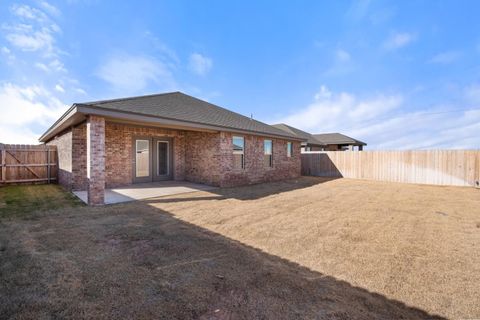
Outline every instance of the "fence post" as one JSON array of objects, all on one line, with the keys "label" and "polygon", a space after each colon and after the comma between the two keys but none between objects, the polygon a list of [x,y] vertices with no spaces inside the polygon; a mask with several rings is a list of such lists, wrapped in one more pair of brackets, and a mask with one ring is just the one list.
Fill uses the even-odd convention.
[{"label": "fence post", "polygon": [[2,176],[2,182],[5,183],[6,183],[6,150],[1,149],[1,158]]},{"label": "fence post", "polygon": [[51,176],[50,159],[50,150],[51,149],[47,148],[47,181],[49,185],[51,180]]}]

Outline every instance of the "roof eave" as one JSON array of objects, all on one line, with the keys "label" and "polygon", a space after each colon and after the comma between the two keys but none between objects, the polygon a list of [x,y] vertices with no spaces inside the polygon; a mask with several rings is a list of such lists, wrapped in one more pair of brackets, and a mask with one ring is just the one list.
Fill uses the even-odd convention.
[{"label": "roof eave", "polygon": [[39,137],[39,142],[43,142],[44,143],[48,141],[56,134],[64,130],[68,127],[67,123],[70,122],[75,115],[78,114],[77,105],[78,104],[73,104],[58,120],[54,122],[50,128]]}]

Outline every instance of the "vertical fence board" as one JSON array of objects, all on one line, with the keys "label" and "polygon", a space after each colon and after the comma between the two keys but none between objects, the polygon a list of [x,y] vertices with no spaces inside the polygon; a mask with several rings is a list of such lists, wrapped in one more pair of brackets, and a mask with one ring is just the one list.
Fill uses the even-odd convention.
[{"label": "vertical fence board", "polygon": [[54,146],[36,145],[16,145],[0,144],[1,158],[1,167],[2,165],[0,184],[12,183],[33,182],[44,182],[49,183],[57,179],[57,151]]},{"label": "vertical fence board", "polygon": [[427,150],[425,151],[347,151],[308,152],[302,154],[302,174],[307,175],[331,177],[338,177],[408,183],[462,186],[479,186],[480,176],[480,150]]}]

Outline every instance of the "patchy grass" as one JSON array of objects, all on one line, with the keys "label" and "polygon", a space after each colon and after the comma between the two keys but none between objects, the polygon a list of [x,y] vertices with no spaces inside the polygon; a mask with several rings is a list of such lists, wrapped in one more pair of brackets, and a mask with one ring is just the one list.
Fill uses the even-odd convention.
[{"label": "patchy grass", "polygon": [[29,218],[44,212],[59,209],[63,209],[82,205],[81,201],[70,193],[64,191],[60,186],[52,184],[47,184],[43,185],[20,185],[0,187],[0,219],[21,217],[25,218]]},{"label": "patchy grass", "polygon": [[244,319],[388,319],[480,318],[480,254],[480,230],[477,226],[480,213],[480,191],[473,189],[394,184],[341,179],[333,180],[303,178],[298,180],[177,195],[118,205],[92,208],[67,204],[68,208],[52,210],[34,220],[8,218],[0,222],[0,318],[87,318]]}]

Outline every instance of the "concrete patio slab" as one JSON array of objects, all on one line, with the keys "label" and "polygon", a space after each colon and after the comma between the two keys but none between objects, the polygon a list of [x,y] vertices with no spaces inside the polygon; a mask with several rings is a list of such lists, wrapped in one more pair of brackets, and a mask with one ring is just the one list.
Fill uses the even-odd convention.
[{"label": "concrete patio slab", "polygon": [[[204,191],[216,189],[216,187],[200,184],[182,181],[161,181],[163,182],[140,183],[125,187],[109,189],[105,189],[105,204],[112,204],[132,201],[145,199],[163,196],[179,194],[198,191]],[[87,195],[87,191],[74,191],[73,193],[79,198],[86,203],[88,203]]]}]

